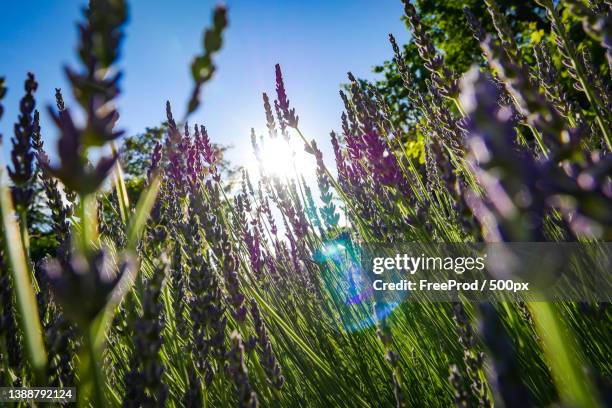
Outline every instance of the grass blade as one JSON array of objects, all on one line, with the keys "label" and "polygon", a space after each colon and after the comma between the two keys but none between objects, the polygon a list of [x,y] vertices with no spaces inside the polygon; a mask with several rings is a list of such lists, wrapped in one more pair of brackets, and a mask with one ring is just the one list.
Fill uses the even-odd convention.
[{"label": "grass blade", "polygon": [[46,371],[47,357],[42,335],[42,326],[40,321],[36,299],[33,289],[33,284],[19,229],[10,191],[3,183],[0,187],[0,204],[3,228],[4,240],[14,283],[20,324],[31,365],[36,374],[38,380],[41,385]]},{"label": "grass blade", "polygon": [[[127,221],[129,213],[130,205],[122,169],[119,161],[117,161],[115,165],[115,169],[113,173],[113,179],[115,186],[119,207],[121,219],[124,224],[127,224]],[[115,143],[112,143],[111,146],[113,154],[116,155],[118,154],[117,149]]]},{"label": "grass blade", "polygon": [[571,333],[563,329],[559,321],[559,315],[555,310],[554,304],[547,302],[532,302],[528,305],[534,316],[537,329],[544,343],[544,349],[552,369],[552,373],[562,400],[566,402],[568,406],[595,407],[599,406],[597,394],[589,376],[585,374],[577,361],[577,356],[573,354],[577,347]]},{"label": "grass blade", "polygon": [[128,228],[128,249],[135,249],[146,224],[147,220],[155,202],[160,185],[160,176],[155,176],[147,189],[142,192],[137,204],[136,209],[130,220]]}]

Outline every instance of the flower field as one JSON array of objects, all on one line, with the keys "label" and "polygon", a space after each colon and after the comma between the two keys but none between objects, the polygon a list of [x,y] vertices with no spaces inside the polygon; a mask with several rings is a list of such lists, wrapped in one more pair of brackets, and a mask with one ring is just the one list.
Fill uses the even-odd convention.
[{"label": "flower field", "polygon": [[[77,387],[77,406],[174,407],[283,407],[540,406],[595,407],[612,405],[611,311],[608,303],[568,302],[403,302],[393,305],[358,289],[360,246],[381,243],[611,242],[612,236],[612,6],[608,0],[536,1],[547,24],[545,38],[534,45],[519,44],[504,11],[492,0],[484,0],[486,22],[466,7],[462,18],[481,48],[480,62],[463,73],[451,68],[435,44],[427,22],[409,0],[402,0],[404,15],[421,62],[415,68],[391,35],[389,49],[394,52],[393,69],[415,114],[400,123],[391,115],[395,108],[377,87],[350,74],[340,94],[345,110],[329,136],[335,157],[325,157],[318,143],[301,128],[311,118],[300,116],[291,95],[291,73],[270,66],[276,87],[262,94],[263,137],[253,129],[250,139],[257,164],[229,177],[221,149],[204,124],[188,122],[191,114],[200,108],[203,88],[213,79],[231,11],[217,5],[191,68],[193,89],[186,109],[168,101],[161,134],[148,152],[138,186],[124,176],[123,133],[117,125],[121,87],[120,51],[128,12],[125,0],[91,0],[79,24],[78,65],[65,69],[72,89],[56,89],[56,105],[47,111],[36,104],[37,80],[28,72],[13,134],[2,139],[11,147],[10,161],[1,167],[0,385],[4,387]],[[273,156],[297,147],[304,150],[316,169],[311,179],[297,166],[274,167]],[[41,211],[52,220],[46,250],[40,255],[40,235],[32,230],[37,194],[44,198]],[[568,16],[579,22],[575,28],[598,47],[596,55],[571,39]],[[50,160],[42,135],[58,133],[57,160]],[[40,114],[53,116],[54,129],[40,128]],[[1,107],[6,88],[0,78],[0,120],[9,122]],[[76,107],[63,102],[67,91],[75,95]],[[425,91],[414,85],[423,76]]]}]

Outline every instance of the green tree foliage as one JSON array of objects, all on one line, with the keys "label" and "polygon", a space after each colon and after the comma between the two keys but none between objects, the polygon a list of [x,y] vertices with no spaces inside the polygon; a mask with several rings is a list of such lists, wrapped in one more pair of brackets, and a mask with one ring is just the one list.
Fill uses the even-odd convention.
[{"label": "green tree foliage", "polygon": [[164,136],[167,131],[165,123],[158,127],[146,128],[145,132],[136,134],[125,138],[120,149],[120,163],[127,179],[145,177],[150,164],[151,155],[157,143],[163,143]]},{"label": "green tree foliage", "polygon": [[[480,46],[471,31],[463,10],[465,6],[469,8],[488,33],[495,33],[495,27],[484,0],[416,0],[415,4],[420,16],[436,46],[443,53],[445,62],[454,72],[465,72],[474,63],[483,64]],[[519,48],[531,48],[524,46],[542,41],[554,41],[549,31],[544,10],[535,1],[507,0],[497,0],[496,3],[504,14]],[[390,59],[374,67],[374,72],[383,74],[384,78],[375,84],[377,89],[384,97],[391,111],[391,118],[395,125],[407,131],[406,124],[413,124],[419,117],[407,95],[408,91],[403,83],[394,60]],[[408,68],[414,79],[414,87],[417,92],[424,92],[429,74],[423,67],[416,45],[412,40],[401,48]],[[570,34],[573,40],[582,47],[588,46],[597,65],[603,66],[605,60],[596,43],[586,37],[578,22],[568,13],[564,13],[564,21],[571,27]],[[528,50],[523,56],[529,64],[533,62],[532,50]],[[559,63],[559,57],[554,55],[555,63]],[[407,29],[411,31],[407,21]]]}]

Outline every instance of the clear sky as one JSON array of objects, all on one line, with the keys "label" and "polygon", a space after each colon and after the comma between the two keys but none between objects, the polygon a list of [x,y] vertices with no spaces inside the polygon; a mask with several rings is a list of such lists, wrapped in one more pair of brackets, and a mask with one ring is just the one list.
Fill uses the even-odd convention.
[{"label": "clear sky", "polygon": [[[261,92],[274,93],[274,64],[281,63],[290,100],[297,109],[301,125],[309,137],[319,140],[330,164],[329,131],[340,128],[339,117],[343,106],[338,91],[349,70],[359,77],[373,79],[372,67],[393,55],[386,36],[392,32],[400,42],[406,42],[409,35],[400,19],[402,7],[400,0],[227,0],[230,24],[224,39],[224,46],[217,60],[218,73],[204,91],[204,103],[189,121],[205,124],[213,141],[234,146],[228,157],[237,165],[251,159],[249,131],[252,126],[260,134],[266,131]],[[189,68],[193,56],[201,50],[203,28],[209,25],[214,1],[202,0],[135,0],[130,2],[130,17],[119,66],[123,69],[122,95],[118,103],[121,116],[119,126],[129,133],[139,132],[147,126],[155,126],[165,119],[165,100],[171,100],[177,118],[182,118],[191,87]],[[54,102],[54,87],[62,87],[68,104],[74,105],[61,67],[68,63],[74,66],[77,35],[75,23],[81,18],[80,10],[86,2],[81,0],[3,1],[0,19],[0,76],[6,76],[9,92],[4,101],[5,114],[0,123],[0,130],[4,136],[3,154],[6,159],[13,124],[16,120],[26,72],[33,71],[40,85],[36,97],[42,120],[43,132],[47,148],[54,157],[56,133],[44,108]]]}]

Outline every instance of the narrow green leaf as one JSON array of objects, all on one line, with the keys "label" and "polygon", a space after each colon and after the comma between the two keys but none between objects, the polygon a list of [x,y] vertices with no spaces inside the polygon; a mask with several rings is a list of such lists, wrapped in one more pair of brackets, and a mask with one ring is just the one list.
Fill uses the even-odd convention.
[{"label": "narrow green leaf", "polygon": [[[3,183],[0,187],[0,204],[5,244],[15,288],[19,320],[31,365],[39,377],[39,381],[44,377],[47,361],[47,356],[42,335],[42,326],[40,322],[37,304],[30,275],[30,271],[26,257],[9,188]],[[0,179],[3,175],[0,171]]]},{"label": "narrow green leaf", "polygon": [[571,333],[562,327],[559,314],[555,310],[554,304],[547,302],[530,302],[529,307],[535,319],[537,329],[544,343],[544,350],[552,369],[552,373],[562,400],[567,406],[594,407],[600,406],[598,395],[592,382],[579,363],[577,344]]},{"label": "narrow green leaf", "polygon": [[[115,168],[113,177],[117,196],[119,205],[120,214],[123,224],[126,226],[130,207],[129,200],[121,166],[120,162],[118,160],[115,165]],[[114,155],[117,155],[117,149],[114,141],[111,145],[112,151]]]},{"label": "narrow green leaf", "polygon": [[160,177],[155,175],[149,187],[142,192],[139,198],[136,209],[130,220],[128,230],[128,241],[127,245],[129,249],[135,250],[145,226],[148,218],[155,202],[160,185]]}]

